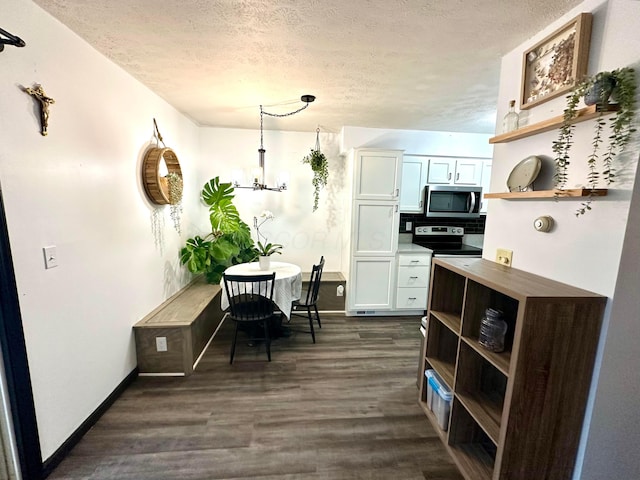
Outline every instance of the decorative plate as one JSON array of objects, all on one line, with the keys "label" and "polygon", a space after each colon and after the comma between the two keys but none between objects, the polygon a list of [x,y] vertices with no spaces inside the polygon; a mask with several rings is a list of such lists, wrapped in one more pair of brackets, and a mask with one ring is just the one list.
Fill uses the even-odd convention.
[{"label": "decorative plate", "polygon": [[536,156],[529,156],[516,165],[511,172],[507,180],[507,185],[510,192],[525,191],[531,186],[537,177],[540,171],[542,163],[540,157]]}]

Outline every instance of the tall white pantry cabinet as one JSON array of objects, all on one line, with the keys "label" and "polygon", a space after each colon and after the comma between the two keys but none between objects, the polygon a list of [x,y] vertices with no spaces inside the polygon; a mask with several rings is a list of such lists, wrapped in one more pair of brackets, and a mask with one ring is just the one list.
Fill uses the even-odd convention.
[{"label": "tall white pantry cabinet", "polygon": [[350,278],[348,284],[347,303],[348,315],[368,315],[392,309],[394,298],[394,284],[399,226],[399,198],[403,152],[399,150],[388,150],[363,148],[351,150],[349,158],[354,167],[351,223],[350,257]]}]

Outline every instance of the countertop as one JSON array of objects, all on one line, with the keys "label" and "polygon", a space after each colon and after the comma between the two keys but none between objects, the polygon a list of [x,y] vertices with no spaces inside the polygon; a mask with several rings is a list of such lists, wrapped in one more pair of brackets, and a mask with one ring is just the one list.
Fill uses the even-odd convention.
[{"label": "countertop", "polygon": [[418,245],[411,243],[399,243],[397,253],[401,254],[412,253],[416,253],[431,254],[433,253],[431,249]]}]

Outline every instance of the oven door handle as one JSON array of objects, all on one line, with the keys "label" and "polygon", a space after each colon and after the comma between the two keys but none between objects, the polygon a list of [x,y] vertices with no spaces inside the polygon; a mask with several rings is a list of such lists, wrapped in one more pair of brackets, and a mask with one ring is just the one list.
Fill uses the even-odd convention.
[{"label": "oven door handle", "polygon": [[468,204],[470,204],[470,206],[468,212],[469,214],[473,213],[476,205],[476,193],[474,192],[470,192],[470,195],[468,200]]}]

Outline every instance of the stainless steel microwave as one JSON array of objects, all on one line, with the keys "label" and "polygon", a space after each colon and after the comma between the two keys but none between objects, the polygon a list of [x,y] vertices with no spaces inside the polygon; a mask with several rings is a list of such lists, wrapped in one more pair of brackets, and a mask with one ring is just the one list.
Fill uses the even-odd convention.
[{"label": "stainless steel microwave", "polygon": [[482,187],[476,186],[427,185],[425,189],[425,213],[426,217],[472,218],[476,218],[480,216],[480,208]]}]

